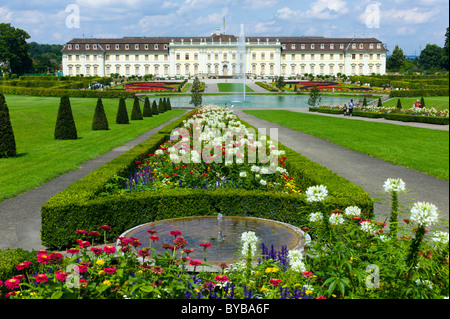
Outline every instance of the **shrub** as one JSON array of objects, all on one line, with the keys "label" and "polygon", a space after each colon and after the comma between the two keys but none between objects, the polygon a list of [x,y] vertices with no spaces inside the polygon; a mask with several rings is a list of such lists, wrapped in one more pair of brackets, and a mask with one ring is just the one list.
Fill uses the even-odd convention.
[{"label": "shrub", "polygon": [[148,97],[145,97],[145,100],[143,110],[143,117],[152,117],[152,111],[149,99]]},{"label": "shrub", "polygon": [[62,140],[77,139],[77,132],[70,103],[69,97],[61,97],[60,105],[58,112],[54,135],[55,139]]},{"label": "shrub", "polygon": [[99,98],[97,102],[96,108],[95,110],[94,117],[92,125],[92,130],[108,130],[109,128],[108,121],[106,116],[101,98]]},{"label": "shrub", "polygon": [[143,116],[141,111],[139,99],[140,98],[136,97],[134,99],[133,107],[131,115],[131,120],[143,120]]},{"label": "shrub", "polygon": [[152,107],[152,114],[154,115],[158,115],[158,109],[157,105],[156,100],[153,100]]},{"label": "shrub", "polygon": [[5,157],[12,157],[16,156],[16,146],[14,132],[11,124],[9,112],[4,95],[0,91],[0,158]]},{"label": "shrub", "polygon": [[421,108],[424,108],[425,106],[425,101],[423,97],[421,97],[420,104],[421,104]]},{"label": "shrub", "polygon": [[399,98],[397,101],[397,106],[396,104],[397,109],[402,109],[402,106],[401,101]]},{"label": "shrub", "polygon": [[168,110],[172,110],[171,101],[170,103],[170,98],[168,98],[167,101],[167,108]]},{"label": "shrub", "polygon": [[[36,251],[28,251],[21,248],[14,249],[10,248],[5,250],[0,250],[0,278],[4,279],[5,278],[10,278],[21,273],[21,272],[16,269],[16,266],[23,261],[27,261],[31,262],[36,265],[35,261],[36,261]],[[0,296],[1,294],[1,286],[0,288]]]},{"label": "shrub", "polygon": [[129,124],[129,119],[127,110],[126,103],[124,98],[121,98],[119,102],[118,113],[117,111],[116,122],[118,124]]},{"label": "shrub", "polygon": [[382,107],[382,102],[380,97],[378,100],[378,104],[377,105],[378,107]]},{"label": "shrub", "polygon": [[158,113],[164,113],[165,111],[164,107],[164,103],[161,97],[159,100],[158,109]]}]

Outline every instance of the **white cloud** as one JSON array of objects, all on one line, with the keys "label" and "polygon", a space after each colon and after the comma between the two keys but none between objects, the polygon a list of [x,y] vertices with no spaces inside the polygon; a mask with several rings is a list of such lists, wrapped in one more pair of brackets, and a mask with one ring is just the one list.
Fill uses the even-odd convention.
[{"label": "white cloud", "polygon": [[5,22],[10,22],[12,20],[13,12],[9,11],[6,7],[0,7],[0,21]]},{"label": "white cloud", "polygon": [[401,9],[397,9],[381,10],[381,16],[382,22],[387,23],[417,24],[422,24],[428,22],[440,14],[440,10],[436,8],[429,10],[424,10],[420,8],[416,7],[415,8]]},{"label": "white cloud", "polygon": [[309,9],[305,11],[297,10],[293,10],[288,7],[285,7],[277,11],[276,17],[283,20],[313,19],[319,19],[323,20],[328,19],[335,19],[349,12],[349,9],[346,7],[347,3],[341,0],[318,0],[312,3],[311,2]]},{"label": "white cloud", "polygon": [[244,9],[255,10],[265,9],[265,11],[268,7],[272,7],[275,6],[278,2],[278,0],[245,0],[243,4]]}]

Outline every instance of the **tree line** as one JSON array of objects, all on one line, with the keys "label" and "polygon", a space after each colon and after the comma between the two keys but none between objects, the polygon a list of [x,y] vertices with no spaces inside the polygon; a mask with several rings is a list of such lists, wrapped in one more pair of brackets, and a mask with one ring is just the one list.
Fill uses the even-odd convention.
[{"label": "tree line", "polygon": [[449,27],[447,27],[445,37],[444,46],[442,47],[436,44],[427,44],[425,48],[420,53],[420,55],[413,60],[407,59],[402,49],[397,44],[391,54],[387,60],[386,65],[387,71],[394,72],[408,73],[417,72],[434,73],[436,72],[449,71]]}]

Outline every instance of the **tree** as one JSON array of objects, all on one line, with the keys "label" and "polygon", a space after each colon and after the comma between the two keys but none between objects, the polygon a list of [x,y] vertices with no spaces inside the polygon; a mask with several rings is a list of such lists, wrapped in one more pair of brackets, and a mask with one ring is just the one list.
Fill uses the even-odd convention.
[{"label": "tree", "polygon": [[149,99],[148,97],[145,97],[145,100],[143,110],[143,117],[152,117],[152,111]]},{"label": "tree", "polygon": [[194,104],[195,108],[196,107],[202,104],[202,95],[200,92],[201,88],[201,84],[198,78],[199,77],[195,77],[191,90],[191,102],[190,100],[189,104]]},{"label": "tree", "polygon": [[158,108],[158,113],[161,114],[159,113],[163,113],[165,112],[164,107],[164,103],[162,99],[162,98],[159,99]]},{"label": "tree", "polygon": [[4,95],[0,91],[0,158],[12,157],[16,156],[16,148],[15,137],[13,131],[12,125],[11,124],[9,112]]},{"label": "tree", "polygon": [[378,107],[382,107],[382,102],[380,97],[378,100],[377,108]]},{"label": "tree", "polygon": [[69,97],[65,96],[66,97],[61,97],[54,134],[54,138],[58,140],[62,140],[77,139],[77,131],[72,111]]},{"label": "tree", "polygon": [[167,102],[168,110],[172,110],[171,101],[170,103],[170,98],[168,98]]},{"label": "tree", "polygon": [[366,97],[364,97],[363,102],[363,107],[366,107],[367,105],[367,101]]},{"label": "tree", "polygon": [[129,124],[129,119],[127,110],[126,103],[124,98],[120,98],[118,110],[116,118],[116,123],[119,124]]},{"label": "tree", "polygon": [[131,120],[143,120],[143,116],[141,111],[139,99],[136,95],[134,99],[133,107],[131,115]]},{"label": "tree", "polygon": [[423,97],[421,97],[420,104],[421,104],[421,108],[424,108],[425,106],[425,101]]},{"label": "tree", "polygon": [[109,130],[109,128],[108,121],[106,116],[101,98],[98,98],[98,99],[94,115],[92,126],[92,130]]},{"label": "tree", "polygon": [[321,101],[321,96],[320,89],[318,89],[318,87],[314,85],[311,89],[310,92],[309,99],[307,103],[309,105],[313,107],[315,107],[315,105]]},{"label": "tree", "polygon": [[449,27],[447,27],[445,37],[445,41],[444,46],[442,50],[442,59],[441,66],[448,71],[449,69]]},{"label": "tree", "polygon": [[31,37],[23,30],[14,28],[10,24],[0,23],[0,61],[9,63],[9,66],[12,74],[21,74],[31,72],[33,67],[31,58],[29,52],[29,44],[25,41]]},{"label": "tree", "polygon": [[421,68],[425,71],[436,69],[440,69],[442,64],[442,48],[435,44],[427,44],[425,48],[421,52],[419,58],[419,64]]},{"label": "tree", "polygon": [[396,104],[397,109],[402,109],[402,106],[401,101],[399,98],[397,101],[397,106]]},{"label": "tree", "polygon": [[399,71],[400,67],[402,66],[406,59],[406,57],[402,49],[401,50],[397,44],[393,51],[391,56],[387,59],[386,63],[386,67],[388,70],[395,71]]},{"label": "tree", "polygon": [[152,107],[152,114],[154,115],[158,115],[158,109],[157,105],[156,100],[153,100]]},{"label": "tree", "polygon": [[275,84],[276,86],[279,90],[280,91],[282,91],[286,84],[285,83],[284,78],[283,76],[279,76],[277,79]]}]

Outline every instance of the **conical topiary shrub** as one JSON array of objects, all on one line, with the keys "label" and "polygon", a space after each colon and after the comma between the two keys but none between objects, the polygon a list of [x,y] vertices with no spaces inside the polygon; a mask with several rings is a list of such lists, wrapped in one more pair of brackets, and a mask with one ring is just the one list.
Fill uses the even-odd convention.
[{"label": "conical topiary shrub", "polygon": [[366,97],[364,97],[363,102],[363,107],[366,107],[367,105],[367,101]]},{"label": "conical topiary shrub", "polygon": [[377,108],[378,107],[382,107],[382,102],[380,97],[378,100]]},{"label": "conical topiary shrub", "polygon": [[163,104],[164,112],[168,111],[167,99],[165,98],[163,98]]},{"label": "conical topiary shrub", "polygon": [[164,107],[162,98],[159,99],[158,108],[158,113],[164,113]]},{"label": "conical topiary shrub", "polygon": [[152,111],[149,99],[148,97],[145,97],[145,100],[143,110],[143,117],[152,117]]},{"label": "conical topiary shrub", "polygon": [[397,101],[397,106],[396,104],[397,109],[402,109],[402,106],[401,101],[399,98]]},{"label": "conical topiary shrub", "polygon": [[138,97],[135,97],[134,100],[133,107],[131,115],[131,120],[143,120],[143,116],[141,111],[140,104]]},{"label": "conical topiary shrub", "polygon": [[92,130],[109,130],[109,128],[108,121],[106,116],[101,98],[98,98],[98,99],[94,115],[92,126]]},{"label": "conical topiary shrub", "polygon": [[116,118],[116,123],[119,124],[129,124],[129,119],[127,110],[126,105],[125,99],[124,98],[120,98],[118,110]]},{"label": "conical topiary shrub", "polygon": [[167,100],[167,108],[168,110],[172,110],[172,108],[171,103],[169,97]]},{"label": "conical topiary shrub", "polygon": [[156,100],[153,100],[152,107],[152,114],[154,115],[158,115],[158,109],[157,105]]},{"label": "conical topiary shrub", "polygon": [[72,111],[69,97],[61,97],[54,134],[54,138],[60,140],[77,139],[77,132],[75,123]]},{"label": "conical topiary shrub", "polygon": [[9,110],[6,103],[3,93],[0,92],[0,158],[12,157],[16,156],[16,146],[15,139],[10,119]]},{"label": "conical topiary shrub", "polygon": [[422,96],[420,102],[421,106],[419,107],[424,108],[425,106],[425,101],[423,97]]}]

